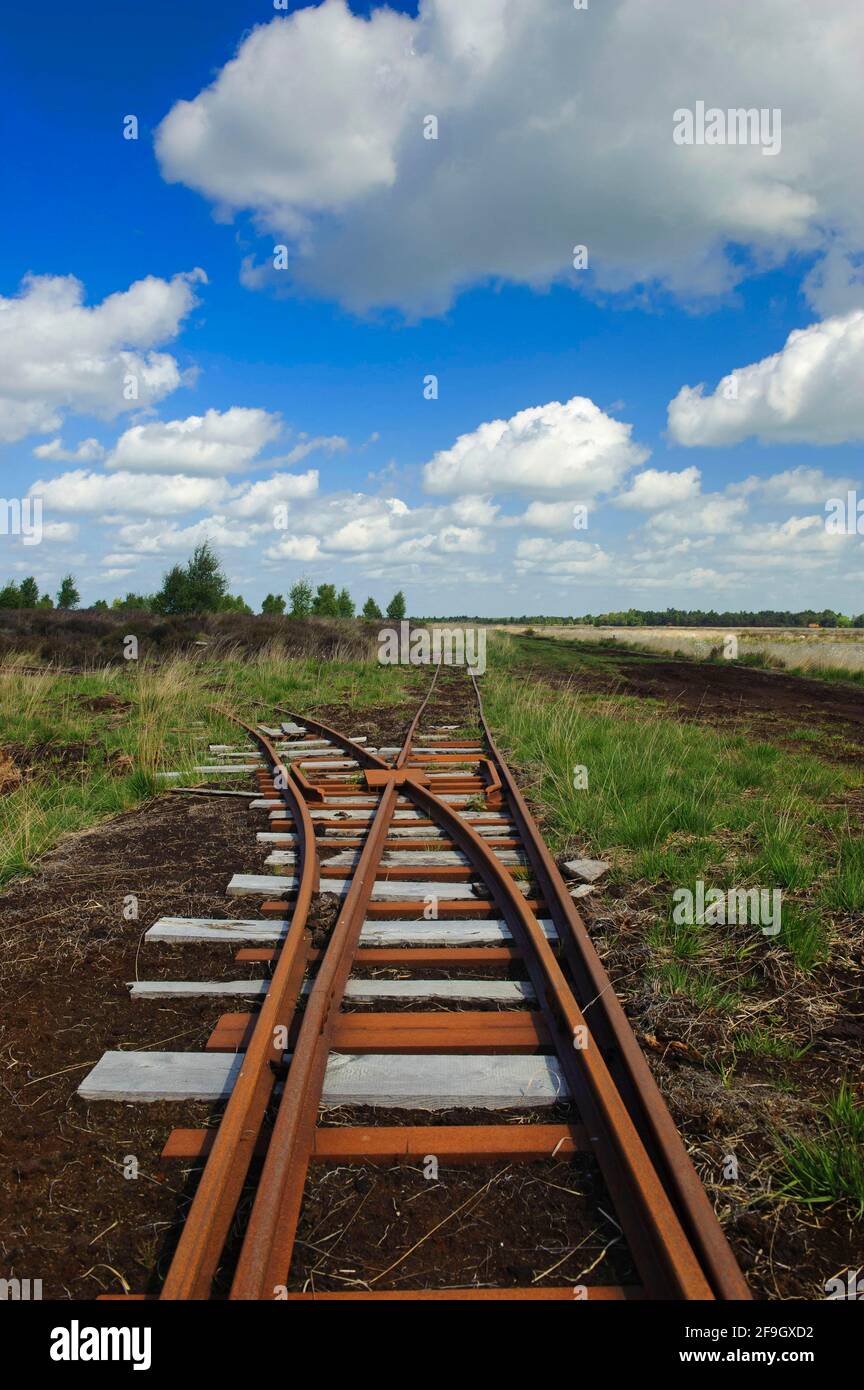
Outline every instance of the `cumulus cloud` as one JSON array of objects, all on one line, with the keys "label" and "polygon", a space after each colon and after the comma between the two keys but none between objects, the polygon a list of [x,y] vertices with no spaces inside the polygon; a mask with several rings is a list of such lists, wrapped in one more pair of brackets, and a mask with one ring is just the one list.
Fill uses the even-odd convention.
[{"label": "cumulus cloud", "polygon": [[314,496],[318,490],[319,480],[318,471],[313,469],[301,474],[277,473],[268,478],[247,486],[226,506],[226,511],[232,515],[247,518],[259,518],[272,517],[275,508],[287,506],[289,502]]},{"label": "cumulus cloud", "polygon": [[574,527],[574,515],[573,504],[561,501],[550,502],[532,501],[517,521],[526,528],[554,532],[567,531]]},{"label": "cumulus cloud", "polygon": [[424,485],[430,493],[497,493],[513,491],[543,492],[587,500],[618,485],[629,470],[643,462],[649,451],[631,442],[631,427],[611,418],[587,398],[575,397],[565,403],[554,402],[520,411],[508,420],[492,420],[459,437],[451,448],[439,452],[424,466]]},{"label": "cumulus cloud", "polygon": [[228,491],[224,480],[165,475],[159,476],[121,472],[106,474],[76,470],[50,480],[37,480],[30,489],[28,495],[42,498],[45,508],[62,513],[99,514],[135,514],[162,517],[176,515],[218,504]]},{"label": "cumulus cloud", "polygon": [[749,493],[755,491],[764,502],[775,504],[824,504],[827,499],[845,494],[856,487],[856,482],[853,478],[831,477],[816,468],[800,466],[771,476],[764,480],[756,478],[748,479],[744,486]]},{"label": "cumulus cloud", "polygon": [[233,407],[223,412],[211,408],[202,416],[191,416],[183,420],[157,421],[131,427],[119,439],[106,461],[107,469],[154,474],[184,474],[194,476],[219,476],[247,469],[263,447],[277,437],[281,428],[280,416],[259,409]]},{"label": "cumulus cloud", "polygon": [[47,433],[59,429],[67,412],[112,418],[124,412],[151,405],[178,387],[184,379],[175,357],[153,349],[174,338],[196,301],[194,285],[206,279],[202,270],[164,280],[150,275],[91,307],[84,304],[84,285],[73,276],[26,276],[16,297],[0,298],[0,439],[11,443],[32,433]]},{"label": "cumulus cloud", "polygon": [[667,472],[648,468],[634,477],[630,489],[615,499],[617,506],[649,511],[664,507],[677,505],[699,495],[701,474],[697,468],[691,467],[680,472]]},{"label": "cumulus cloud", "polygon": [[599,545],[573,540],[554,542],[541,538],[524,538],[518,542],[515,553],[517,573],[533,571],[553,577],[565,578],[606,570],[610,563],[610,558]]},{"label": "cumulus cloud", "polygon": [[653,514],[647,524],[647,532],[656,536],[679,535],[710,537],[729,533],[741,526],[747,513],[747,503],[744,498],[727,496],[719,494],[708,494],[692,503],[677,507],[667,507]]},{"label": "cumulus cloud", "polygon": [[781,351],[726,375],[712,394],[704,395],[704,385],[684,386],[668,407],[668,425],[673,440],[684,445],[731,445],[754,435],[764,442],[805,442],[822,445],[836,444],[864,438],[864,308],[792,332]]},{"label": "cumulus cloud", "polygon": [[213,514],[184,527],[147,520],[139,523],[129,523],[120,527],[118,534],[120,545],[128,547],[133,555],[157,555],[187,552],[200,543],[208,541],[218,548],[238,549],[247,547],[254,542],[254,536],[250,529],[241,526],[235,521],[218,514]]},{"label": "cumulus cloud", "polygon": [[[588,246],[593,283],[610,290],[654,282],[685,295],[723,294],[746,272],[747,258],[727,254],[729,245],[754,247],[753,263],[834,247],[839,227],[845,253],[864,245],[864,187],[847,176],[859,156],[859,0],[839,0],[817,11],[807,0],[735,0],[703,8],[695,25],[691,0],[665,0],[661,7],[609,0],[584,12],[545,0],[427,0],[415,19],[379,6],[368,18],[353,15],[344,0],[327,0],[252,30],[206,90],[173,106],[157,131],[157,153],[165,179],[194,188],[213,202],[223,218],[246,209],[270,241],[259,262],[248,259],[243,276],[249,285],[293,279],[356,308],[395,303],[413,311],[440,311],[461,287],[494,278],[536,286],[583,274],[570,269],[574,241]],[[672,139],[674,111],[707,96],[724,106],[782,108],[782,152],[770,161],[754,146],[677,146]],[[271,269],[273,240],[290,244],[293,275]],[[428,139],[430,115],[438,121],[437,139]]]},{"label": "cumulus cloud", "polygon": [[62,443],[62,439],[58,437],[45,444],[36,446],[33,451],[35,458],[66,462],[90,462],[100,459],[104,456],[105,450],[98,440],[92,437],[85,440],[74,449],[66,449]]}]

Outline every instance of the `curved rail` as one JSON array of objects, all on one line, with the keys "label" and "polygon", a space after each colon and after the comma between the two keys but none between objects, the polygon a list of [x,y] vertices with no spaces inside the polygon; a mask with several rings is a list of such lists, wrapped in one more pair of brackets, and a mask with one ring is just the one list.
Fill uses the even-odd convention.
[{"label": "curved rail", "polygon": [[[285,1079],[229,1292],[233,1300],[318,1297],[286,1292],[308,1169],[330,1131],[316,1128],[328,1059],[347,1017],[341,1007],[367,916],[403,915],[407,904],[373,894],[376,885],[421,874],[384,854],[410,842],[391,837],[398,798],[416,810],[420,849],[425,825],[434,825],[461,855],[421,871],[440,884],[446,908],[466,915],[465,893],[446,903],[446,883],[481,879],[490,900],[473,906],[500,915],[513,938],[513,950],[447,950],[439,959],[478,964],[478,956],[519,959],[531,984],[539,1012],[534,1034],[552,1049],[580,1122],[565,1126],[570,1142],[595,1154],[641,1281],[641,1288],[599,1288],[596,1296],[679,1299],[750,1298],[749,1291],[609,980],[512,774],[492,738],[475,677],[471,676],[482,736],[449,743],[412,761],[412,746],[440,674],[440,665],[392,764],[317,720],[292,715],[304,728],[351,754],[380,793],[364,827],[365,836],[343,841],[360,850],[356,866],[329,870],[351,880],[300,1018],[296,1004],[311,956],[307,921],[311,898],[320,881],[314,828],[306,801],[311,789],[299,766],[285,766],[267,736],[235,719],[262,749],[296,829],[299,866],[297,903],[238,1075],[202,1174],[161,1294],[163,1299],[208,1298],[277,1079]],[[433,1290],[324,1293],[323,1298],[565,1298],[572,1294],[565,1288]],[[441,1126],[439,1140],[451,1129],[449,1152],[501,1154],[516,1145],[515,1131],[535,1126],[476,1126],[466,1130]],[[457,811],[445,798],[454,793],[492,797],[506,829],[486,838],[473,826],[471,811]],[[468,1052],[488,1050],[489,1034],[470,1021],[510,1016],[453,1013]],[[365,1130],[357,1152],[399,1153],[400,1127]],[[509,858],[500,849],[522,848],[536,888],[528,899]],[[323,774],[312,789],[316,799],[344,805],[345,786]],[[434,949],[373,953],[401,965],[435,955]],[[548,940],[539,920],[541,904],[557,930],[558,950]],[[289,1068],[283,1060],[290,1025],[297,1036]],[[398,1014],[408,1032],[423,1015]],[[475,771],[450,773],[456,761],[475,765]],[[373,1031],[357,1045],[368,1050]]]},{"label": "curved rail", "polygon": [[[306,1176],[313,1149],[316,1119],[333,1033],[397,801],[397,778],[393,778],[384,788],[327,951],[310,992],[231,1289],[232,1299],[271,1299],[287,1279]],[[399,768],[406,762],[416,730],[437,682],[438,667],[424,701],[411,722],[395,766]],[[384,761],[367,754],[377,767],[390,768]],[[307,727],[316,728],[316,721],[302,720]],[[341,747],[351,742],[338,738]]]},{"label": "curved rail", "polygon": [[269,1103],[284,1050],[283,1041],[293,1020],[306,962],[306,924],[313,894],[319,890],[318,856],[311,816],[290,769],[282,762],[269,739],[259,731],[228,715],[257,742],[277,777],[281,794],[297,828],[300,862],[298,891],[292,918],[265,1001],[215,1137],[160,1295],[162,1299],[202,1299],[208,1297]]},{"label": "curved rail", "polygon": [[362,766],[383,769],[390,766],[386,761],[346,736],[322,722],[310,717],[296,715],[285,707],[275,706],[277,713],[289,714],[293,722],[302,724],[308,729],[323,736],[344,750],[352,754]]},{"label": "curved rail", "polygon": [[680,1220],[700,1258],[716,1297],[727,1299],[750,1299],[750,1291],[667,1107],[613,987],[562,878],[510,770],[495,743],[486,718],[476,677],[469,671],[478,709],[478,715],[491,759],[495,765],[521,839],[563,945],[564,952],[599,1044],[612,1057],[615,1076],[647,1149],[674,1198]]}]

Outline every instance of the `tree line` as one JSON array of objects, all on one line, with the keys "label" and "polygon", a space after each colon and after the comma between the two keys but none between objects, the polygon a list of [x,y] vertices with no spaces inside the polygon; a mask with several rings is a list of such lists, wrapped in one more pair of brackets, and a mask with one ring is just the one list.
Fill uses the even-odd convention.
[{"label": "tree line", "polygon": [[[154,594],[129,593],[112,601],[98,600],[91,606],[98,611],[144,611],[161,615],[231,612],[252,614],[253,610],[242,597],[229,593],[229,582],[221,562],[208,542],[196,546],[186,565],[176,564],[164,575],[160,589]],[[269,593],[262,602],[261,614],[292,616],[296,618],[319,617],[354,618],[357,608],[346,587],[338,591],[333,583],[320,583],[316,589],[308,579],[300,578],[290,588],[287,596]],[[36,578],[30,577],[17,584],[11,581],[0,592],[0,608],[54,608],[54,602],[48,594],[40,595]],[[75,610],[80,604],[80,594],[73,576],[69,575],[63,579],[56,597],[57,609]],[[406,596],[399,590],[387,605],[386,617],[399,622],[406,617]],[[362,618],[382,621],[385,615],[374,598],[368,597],[361,611]]]},{"label": "tree line", "polygon": [[624,612],[610,612],[595,616],[587,615],[583,621],[594,626],[648,626],[715,627],[779,627],[790,628],[817,625],[824,628],[864,627],[864,614],[852,617],[827,609],[819,611],[813,610],[792,611],[770,610],[748,611],[682,610],[670,608],[663,611],[631,609]]},{"label": "tree line", "polygon": [[[36,577],[30,576],[17,583],[11,580],[0,590],[0,608],[30,608],[51,609],[55,608],[55,601],[48,592],[40,593]],[[56,595],[56,607],[61,610],[70,610],[79,606],[80,596],[73,575],[67,575],[62,580]]]}]

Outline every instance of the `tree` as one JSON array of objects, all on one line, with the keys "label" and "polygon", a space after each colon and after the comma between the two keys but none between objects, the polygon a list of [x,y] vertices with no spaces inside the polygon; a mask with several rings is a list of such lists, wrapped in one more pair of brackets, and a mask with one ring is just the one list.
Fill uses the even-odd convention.
[{"label": "tree", "polygon": [[0,592],[0,608],[17,608],[21,606],[21,596],[19,587],[13,581],[9,581],[5,587]]},{"label": "tree", "polygon": [[186,568],[186,573],[189,590],[190,611],[198,613],[219,611],[228,592],[228,582],[220,561],[208,542],[204,541],[195,548]]},{"label": "tree", "polygon": [[237,612],[251,615],[253,611],[245,601],[240,594],[234,595],[226,594],[221,600],[217,611],[224,612]]},{"label": "tree", "polygon": [[41,609],[53,609],[54,605],[51,596],[46,593],[42,595],[38,601],[37,607]]},{"label": "tree", "polygon": [[312,586],[309,580],[305,578],[301,578],[294,583],[289,591],[290,615],[296,618],[304,618],[310,615],[313,605],[313,593]]},{"label": "tree", "polygon": [[406,612],[406,604],[405,597],[402,591],[398,591],[393,597],[386,610],[388,618],[399,621],[405,618]]},{"label": "tree", "polygon": [[269,592],[262,602],[261,613],[267,615],[280,616],[284,614],[285,608],[285,599],[280,595],[275,595]]},{"label": "tree", "polygon": [[312,605],[312,612],[317,616],[335,617],[339,615],[338,610],[338,598],[335,585],[325,583],[318,586]]},{"label": "tree", "polygon": [[153,610],[163,614],[202,613],[224,611],[227,599],[229,609],[242,605],[241,611],[246,608],[242,599],[234,599],[228,593],[228,582],[220,561],[208,541],[197,545],[185,567],[174,565],[163,578],[162,588],[153,600]]},{"label": "tree", "polygon": [[155,600],[153,596],[139,595],[129,591],[124,598],[115,598],[111,604],[111,609],[115,611],[151,611]]},{"label": "tree", "polygon": [[191,611],[188,580],[185,569],[179,565],[175,565],[164,575],[161,588],[153,598],[153,607],[155,612],[166,615],[182,614]]},{"label": "tree", "polygon": [[109,611],[109,606],[106,600],[102,599],[97,599],[92,606],[95,611]]},{"label": "tree", "polygon": [[383,618],[382,612],[376,601],[370,596],[365,603],[362,611],[363,617],[369,620],[379,620]]},{"label": "tree", "polygon": [[343,587],[337,597],[336,603],[338,616],[345,618],[353,618],[355,614],[355,605],[347,588]]},{"label": "tree", "polygon": [[25,608],[36,608],[39,598],[39,591],[37,582],[33,576],[21,580],[20,595],[21,606]]},{"label": "tree", "polygon": [[72,610],[80,605],[80,595],[73,576],[69,574],[62,579],[57,595],[57,608],[63,610]]}]

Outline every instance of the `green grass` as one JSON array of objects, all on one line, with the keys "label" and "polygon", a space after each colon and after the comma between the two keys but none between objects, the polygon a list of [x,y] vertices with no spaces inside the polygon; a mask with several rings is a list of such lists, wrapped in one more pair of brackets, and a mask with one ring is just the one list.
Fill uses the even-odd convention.
[{"label": "green grass", "polygon": [[820,903],[829,910],[852,913],[864,911],[864,839],[845,831],[839,839],[835,866],[823,884],[820,894]]},{"label": "green grass", "polygon": [[[0,725],[4,746],[27,750],[33,761],[33,774],[0,797],[0,885],[32,870],[38,858],[69,832],[79,831],[130,808],[164,788],[156,773],[179,770],[182,783],[202,781],[192,770],[195,764],[210,761],[207,743],[243,743],[246,737],[220,710],[233,712],[248,722],[272,719],[274,704],[304,710],[346,699],[356,709],[398,702],[420,687],[415,669],[384,667],[375,662],[291,659],[276,645],[251,657],[239,655],[214,661],[178,657],[158,664],[132,662],[123,667],[111,666],[78,676],[8,672],[0,675]],[[107,694],[132,704],[127,714],[85,710],[81,701]],[[9,765],[8,758],[0,763],[0,778]]]},{"label": "green grass", "polygon": [[699,1010],[725,1014],[733,1013],[739,1006],[741,1001],[738,993],[722,987],[713,973],[706,969],[700,969],[674,961],[661,964],[649,975],[649,979],[661,993],[670,997],[683,996],[696,1006]]},{"label": "green grass", "polygon": [[816,1137],[797,1138],[779,1143],[784,1173],[781,1194],[808,1206],[828,1205],[837,1202],[847,1202],[854,1207],[859,1218],[864,1217],[864,1107],[856,1103],[852,1090],[844,1083],[824,1110]]},{"label": "green grass", "polygon": [[733,1040],[734,1052],[748,1056],[782,1060],[796,1060],[806,1054],[808,1045],[802,1047],[777,1031],[776,1027],[758,1025],[739,1031]]},{"label": "green grass", "polygon": [[[513,669],[521,660],[518,643],[501,637],[490,641],[491,662],[483,686],[487,714],[514,761],[530,771],[535,795],[544,808],[544,831],[555,852],[579,847],[610,858],[624,881],[642,880],[673,889],[703,880],[708,887],[780,889],[783,893],[783,927],[779,936],[763,938],[771,949],[786,949],[799,969],[810,970],[829,954],[830,909],[849,912],[864,908],[864,845],[851,835],[845,812],[835,802],[851,787],[860,784],[860,774],[819,759],[804,748],[797,752],[686,722],[678,723],[643,703],[636,710],[613,695],[589,700],[576,691],[522,678]],[[662,922],[651,938],[681,962],[700,954],[704,936]],[[574,768],[587,768],[588,790],[574,786]],[[804,905],[796,899],[813,891],[819,902]]]}]

